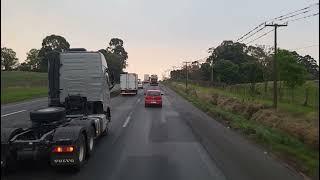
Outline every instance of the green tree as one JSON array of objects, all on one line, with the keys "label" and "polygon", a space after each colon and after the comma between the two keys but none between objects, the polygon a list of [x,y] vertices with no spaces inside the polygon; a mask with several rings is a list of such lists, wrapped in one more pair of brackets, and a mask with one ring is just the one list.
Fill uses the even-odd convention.
[{"label": "green tree", "polygon": [[30,70],[33,71],[39,71],[40,69],[41,58],[39,56],[39,51],[41,50],[36,49],[32,49],[27,53],[27,57],[25,62],[30,66]]},{"label": "green tree", "polygon": [[114,73],[114,77],[116,82],[119,82],[120,80],[120,73],[122,73],[123,72],[121,58],[117,55],[111,52],[104,49],[99,50],[104,56],[107,62],[109,70]]},{"label": "green tree", "polygon": [[201,76],[200,70],[200,66],[198,61],[193,61],[189,67],[188,68],[189,76],[190,80],[200,80]]},{"label": "green tree", "polygon": [[18,64],[18,58],[16,56],[16,52],[10,48],[4,47],[2,48],[1,49],[1,69],[7,71],[13,70]]},{"label": "green tree", "polygon": [[233,63],[238,65],[245,62],[249,60],[248,56],[247,52],[248,52],[247,47],[245,44],[231,41],[223,41],[218,47],[214,48],[209,48],[208,53],[209,51],[210,55],[207,60],[208,62],[212,62],[214,63],[220,60],[224,60],[227,59]]},{"label": "green tree", "polygon": [[40,62],[40,71],[42,71],[44,72],[48,70],[48,61],[49,59],[57,57],[57,55],[61,52],[68,50],[70,47],[70,45],[64,37],[57,35],[52,35],[45,37],[42,42],[42,47],[39,52]]},{"label": "green tree", "polygon": [[285,85],[291,89],[291,94],[292,100],[293,102],[294,96],[294,89],[296,86],[300,86],[304,84],[306,80],[307,71],[303,65],[298,63],[297,59],[292,53],[287,50],[279,50],[277,56],[277,60],[279,67],[279,71],[280,79],[284,81]]},{"label": "green tree", "polygon": [[123,46],[124,45],[123,40],[122,40],[118,38],[112,38],[109,43],[109,46],[105,49],[100,49],[99,52],[100,52],[104,55],[107,62],[109,68],[114,74],[115,81],[118,82],[120,81],[120,73],[122,73],[124,68],[128,67],[127,66],[128,53],[125,50]]},{"label": "green tree", "polygon": [[211,73],[211,67],[210,63],[206,62],[204,63],[202,63],[200,68],[201,78],[201,79],[205,81],[209,81],[211,76],[210,77]]},{"label": "green tree", "polygon": [[294,52],[290,52],[296,57],[298,63],[304,66],[308,73],[308,79],[319,79],[319,66],[314,58],[313,58],[309,55],[302,56],[297,53],[298,52],[292,51]]},{"label": "green tree", "polygon": [[217,78],[222,82],[229,84],[231,84],[239,82],[239,79],[241,79],[241,77],[239,77],[239,66],[231,61],[229,60],[220,60],[214,64],[214,69],[217,74]]},{"label": "green tree", "polygon": [[254,61],[250,61],[252,62],[248,62],[241,64],[240,68],[243,73],[242,73],[245,80],[245,81],[250,83],[250,91],[253,96],[256,92],[255,87],[256,82],[262,81],[263,77],[263,71],[261,66],[258,62]]},{"label": "green tree", "polygon": [[22,63],[16,68],[20,71],[31,71],[31,67],[30,64],[29,64],[25,62]]}]

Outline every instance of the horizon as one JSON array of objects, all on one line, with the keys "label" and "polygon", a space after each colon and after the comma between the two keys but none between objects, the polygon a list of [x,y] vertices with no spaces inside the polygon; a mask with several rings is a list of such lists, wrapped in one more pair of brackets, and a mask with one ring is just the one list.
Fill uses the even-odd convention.
[{"label": "horizon", "polygon": [[[92,1],[88,4],[85,0],[77,1],[77,9],[71,1],[46,1],[36,0],[32,1],[4,0],[1,3],[1,46],[13,49],[17,54],[20,63],[25,60],[27,52],[33,48],[40,49],[42,41],[46,36],[53,34],[60,35],[66,38],[71,47],[81,47],[95,51],[106,48],[111,38],[121,38],[124,42],[124,47],[128,53],[128,66],[124,71],[137,73],[139,77],[143,78],[143,74],[156,74],[161,79],[164,72],[174,66],[181,66],[183,61],[188,61],[201,59],[209,55],[207,51],[210,47],[216,47],[225,40],[235,40],[263,21],[308,6],[316,1],[279,1],[257,2],[252,0],[228,2],[213,2],[206,0],[199,2],[194,0],[180,1],[154,1],[140,0],[134,3],[127,0],[103,2],[99,1]],[[310,55],[319,63],[319,15],[300,21],[289,23],[287,27],[279,28],[278,35],[278,47],[290,50],[295,50],[302,55]],[[273,46],[273,33],[251,44]],[[277,2],[277,7],[272,5]],[[162,9],[166,9],[164,14]],[[82,12],[89,12],[88,14]]]}]

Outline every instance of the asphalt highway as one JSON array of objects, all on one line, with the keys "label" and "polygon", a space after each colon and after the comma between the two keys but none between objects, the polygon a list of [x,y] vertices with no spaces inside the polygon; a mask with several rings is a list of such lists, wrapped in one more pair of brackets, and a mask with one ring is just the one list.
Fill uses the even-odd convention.
[{"label": "asphalt highway", "polygon": [[[298,174],[283,164],[274,159],[264,152],[264,150],[248,141],[240,135],[225,127],[196,108],[168,88],[161,86],[163,93],[163,108],[144,108],[143,89],[135,96],[116,96],[111,99],[112,126],[110,134],[97,140],[93,155],[86,163],[80,172],[58,171],[51,168],[46,161],[24,161],[20,163],[16,172],[1,177],[2,179],[45,180],[63,179],[74,180],[155,180],[222,180],[226,179],[235,180],[287,180],[303,179]],[[47,98],[1,106],[1,127],[24,127],[29,126],[29,112],[34,109],[47,106]]]}]

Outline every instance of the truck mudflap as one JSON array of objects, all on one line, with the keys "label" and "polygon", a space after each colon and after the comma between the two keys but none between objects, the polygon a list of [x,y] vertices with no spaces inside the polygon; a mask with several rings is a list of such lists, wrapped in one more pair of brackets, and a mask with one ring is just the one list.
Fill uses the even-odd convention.
[{"label": "truck mudflap", "polygon": [[61,127],[57,129],[56,130],[53,137],[53,142],[50,154],[50,164],[53,166],[77,166],[78,162],[78,157],[77,152],[79,148],[79,142],[78,144],[79,138],[81,138],[86,132],[85,127],[81,126],[68,126],[66,127]]},{"label": "truck mudflap", "polygon": [[12,138],[17,134],[23,131],[23,129],[21,128],[1,128],[1,169],[6,168],[8,158],[9,160],[11,155],[10,146],[10,142],[11,138]]}]

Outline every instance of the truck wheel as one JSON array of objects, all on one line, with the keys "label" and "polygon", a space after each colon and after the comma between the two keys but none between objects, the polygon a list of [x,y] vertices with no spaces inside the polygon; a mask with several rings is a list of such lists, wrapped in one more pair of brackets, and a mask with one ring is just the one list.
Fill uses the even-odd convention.
[{"label": "truck wheel", "polygon": [[18,164],[16,157],[16,155],[12,153],[10,153],[4,160],[1,165],[2,166],[1,171],[2,174],[14,173],[17,170]]},{"label": "truck wheel", "polygon": [[110,132],[111,126],[110,128],[111,124],[111,116],[110,115],[106,116],[108,117],[108,123],[106,129],[100,134],[103,136],[105,136],[109,134]]},{"label": "truck wheel", "polygon": [[94,149],[95,143],[95,130],[93,126],[90,126],[89,131],[89,135],[87,141],[87,157],[90,157]]},{"label": "truck wheel", "polygon": [[87,148],[86,147],[84,134],[83,136],[82,132],[79,136],[76,149],[78,151],[76,152],[77,156],[75,168],[77,171],[80,170],[80,169],[83,165],[85,161],[86,153]]}]

